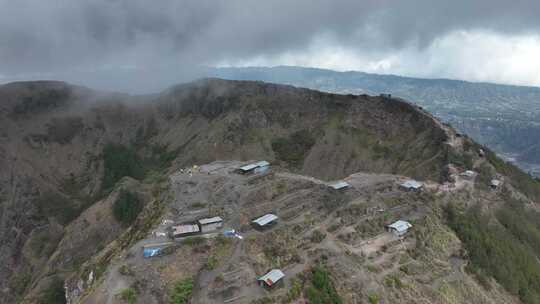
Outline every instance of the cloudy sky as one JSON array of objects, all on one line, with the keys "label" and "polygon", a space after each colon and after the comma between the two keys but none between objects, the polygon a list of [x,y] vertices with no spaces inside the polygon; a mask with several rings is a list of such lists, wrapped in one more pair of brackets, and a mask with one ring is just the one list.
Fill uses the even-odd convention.
[{"label": "cloudy sky", "polygon": [[193,65],[222,66],[250,66],[296,65],[435,78],[447,78],[540,86],[540,0],[526,0],[289,0],[214,0],[161,0],[157,1],[139,0],[0,0],[0,82],[18,79],[57,78],[91,83],[97,77],[104,82],[128,73],[138,73],[140,78],[158,84],[164,80],[158,71],[168,70],[169,78],[189,73]]}]

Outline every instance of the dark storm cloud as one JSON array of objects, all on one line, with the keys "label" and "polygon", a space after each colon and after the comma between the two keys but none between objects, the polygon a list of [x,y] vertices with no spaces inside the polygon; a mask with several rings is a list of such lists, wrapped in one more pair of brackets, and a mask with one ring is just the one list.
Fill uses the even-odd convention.
[{"label": "dark storm cloud", "polygon": [[75,69],[89,70],[99,67],[117,68],[166,65],[209,64],[222,60],[236,60],[262,55],[266,56],[307,49],[316,38],[345,47],[367,50],[393,50],[412,44],[422,48],[438,37],[454,30],[480,29],[509,34],[536,32],[540,31],[540,19],[535,15],[540,9],[540,1],[474,0],[435,1],[431,0],[298,0],[254,1],[224,0],[220,1],[138,0],[15,0],[0,0],[0,75],[35,72],[53,72],[58,70]]}]

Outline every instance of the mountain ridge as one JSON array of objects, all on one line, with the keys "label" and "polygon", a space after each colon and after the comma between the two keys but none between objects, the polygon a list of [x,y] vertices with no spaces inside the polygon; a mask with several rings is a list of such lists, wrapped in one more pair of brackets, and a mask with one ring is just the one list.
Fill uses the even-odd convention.
[{"label": "mountain ridge", "polygon": [[[292,267],[302,287],[293,302],[309,296],[310,269],[323,262],[337,294],[347,301],[365,301],[370,296],[395,302],[400,296],[411,300],[415,292],[436,303],[446,303],[439,285],[426,282],[425,276],[446,279],[457,276],[461,285],[444,287],[460,296],[472,291],[476,299],[488,299],[496,303],[512,303],[518,301],[495,281],[488,283],[496,292],[489,296],[471,274],[458,267],[449,267],[453,255],[465,263],[469,260],[458,238],[446,225],[443,210],[451,201],[457,206],[478,205],[490,210],[506,204],[501,195],[506,191],[524,199],[533,207],[540,197],[540,186],[519,170],[499,160],[492,152],[485,148],[486,158],[479,156],[481,146],[456,132],[416,105],[383,96],[341,95],[260,82],[205,79],[191,83],[174,86],[160,94],[145,96],[97,93],[68,95],[62,103],[45,89],[8,95],[0,89],[0,95],[11,99],[10,106],[0,113],[0,126],[5,134],[0,139],[0,166],[9,169],[0,172],[1,228],[1,256],[6,261],[1,272],[2,302],[57,303],[46,300],[64,296],[65,285],[70,303],[122,303],[121,291],[136,294],[140,303],[162,303],[168,301],[173,283],[190,277],[195,281],[193,303],[220,303],[236,294],[257,302],[268,297],[280,303],[292,283],[287,279],[284,290],[266,294],[252,285],[254,277],[269,267]],[[220,238],[199,244],[181,244],[172,255],[156,260],[141,260],[141,244],[156,242],[164,220],[179,222],[194,220],[188,214],[221,215],[229,226],[250,236],[245,243],[224,241]],[[388,243],[389,253],[357,246],[360,241],[377,236],[387,237],[383,226],[402,217],[410,219],[418,230],[406,238],[404,251],[395,243]],[[275,209],[282,220],[275,232],[260,234],[252,233],[248,219]],[[254,159],[268,159],[273,165],[268,175],[243,177],[231,172],[239,165]],[[233,266],[240,262],[247,290],[233,282],[224,284],[211,267],[227,272],[223,267]],[[425,181],[427,191],[418,195],[401,192],[396,185],[407,176]],[[351,191],[341,194],[330,191],[324,184],[328,181],[347,177],[353,185]],[[116,217],[113,206],[127,200],[137,206],[136,217]],[[245,259],[217,262],[229,250],[241,252]],[[394,263],[403,255],[419,273],[408,272]],[[477,181],[465,181],[458,173],[467,169],[478,170]],[[329,238],[320,245],[309,240],[315,228]],[[489,191],[489,181],[494,178],[505,180],[501,191]],[[441,265],[432,265],[442,276],[425,268],[433,258],[441,259]],[[444,247],[429,236],[429,230],[449,243]],[[14,109],[26,101],[29,112],[19,113]],[[356,286],[351,275],[360,275],[364,286]],[[286,244],[281,243],[280,233],[288,235]],[[299,247],[311,254],[298,256]],[[370,213],[383,208],[387,213]],[[344,226],[333,232],[330,226]],[[265,241],[277,247],[264,247]],[[273,251],[280,259],[270,258]],[[292,173],[308,176],[300,179]],[[146,272],[153,280],[144,280]]]}]

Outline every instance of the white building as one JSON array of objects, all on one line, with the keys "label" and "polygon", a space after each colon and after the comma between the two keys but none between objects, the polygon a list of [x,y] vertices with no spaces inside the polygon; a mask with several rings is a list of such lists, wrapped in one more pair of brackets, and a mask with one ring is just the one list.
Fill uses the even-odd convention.
[{"label": "white building", "polygon": [[274,286],[281,280],[285,277],[285,274],[279,269],[273,269],[266,274],[258,278],[257,280],[262,287],[266,287],[270,288]]},{"label": "white building", "polygon": [[330,187],[335,190],[339,190],[349,188],[351,185],[345,181],[336,181],[336,182],[329,184],[329,188]]},{"label": "white building", "polygon": [[241,167],[240,166],[239,171],[244,174],[251,173],[259,173],[267,171],[269,169],[270,163],[267,161],[261,161],[253,163]]},{"label": "white building", "polygon": [[215,217],[209,218],[205,218],[198,220],[199,225],[202,233],[203,232],[204,233],[220,229],[223,225],[223,220],[221,217],[217,216]]},{"label": "white building", "polygon": [[397,236],[401,236],[405,234],[408,230],[408,229],[412,227],[412,223],[411,225],[409,222],[401,220],[399,220],[389,225],[387,225],[387,229],[388,231],[393,233]]},{"label": "white building", "polygon": [[423,183],[415,180],[410,179],[412,180],[408,180],[400,184],[400,187],[408,191],[418,191],[422,189],[423,185]]},{"label": "white building", "polygon": [[263,216],[252,221],[253,224],[258,228],[265,228],[270,226],[276,223],[276,221],[278,218],[276,215],[272,214],[267,214]]},{"label": "white building", "polygon": [[461,176],[468,179],[473,178],[476,174],[477,173],[471,170],[467,170],[467,171],[461,173],[460,176]]},{"label": "white building", "polygon": [[494,179],[492,181],[491,179],[490,186],[494,189],[495,189],[499,187],[502,183],[500,180]]}]

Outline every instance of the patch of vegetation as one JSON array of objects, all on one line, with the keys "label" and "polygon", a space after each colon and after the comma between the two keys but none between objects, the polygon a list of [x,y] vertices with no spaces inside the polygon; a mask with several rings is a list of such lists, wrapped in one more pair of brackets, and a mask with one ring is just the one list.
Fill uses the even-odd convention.
[{"label": "patch of vegetation", "polygon": [[218,263],[218,260],[216,256],[214,255],[210,255],[207,260],[206,264],[205,265],[207,269],[211,270],[215,269]]},{"label": "patch of vegetation", "polygon": [[373,145],[373,150],[374,154],[373,155],[373,159],[377,160],[380,159],[389,159],[391,156],[393,152],[393,150],[388,146],[378,142]]},{"label": "patch of vegetation", "polygon": [[157,135],[159,131],[158,128],[157,122],[154,117],[150,117],[146,122],[144,126],[141,126],[137,129],[135,138],[135,142],[134,142],[136,146],[141,146],[145,144],[149,139]]},{"label": "patch of vegetation", "polygon": [[151,157],[145,160],[145,166],[152,169],[159,170],[166,168],[177,156],[179,152],[179,149],[173,150],[169,150],[167,146],[160,145],[158,146],[152,146],[151,153]]},{"label": "patch of vegetation", "polygon": [[380,297],[376,294],[372,294],[368,295],[368,302],[371,304],[379,304],[380,302]]},{"label": "patch of vegetation", "polygon": [[133,271],[128,265],[125,264],[121,266],[118,271],[119,271],[119,273],[125,276],[132,276],[134,274]]},{"label": "patch of vegetation", "polygon": [[134,148],[113,144],[109,144],[104,147],[103,153],[104,165],[104,172],[102,188],[106,190],[110,189],[123,177],[128,176],[137,179],[141,179],[144,175],[144,170],[141,159],[138,156]]},{"label": "patch of vegetation", "polygon": [[83,130],[84,126],[83,121],[81,117],[62,117],[58,118],[52,118],[50,122],[46,126],[47,131],[47,135],[50,140],[61,144],[65,144],[70,143],[75,136],[79,134]]},{"label": "patch of vegetation", "polygon": [[314,230],[310,237],[310,241],[314,243],[320,243],[326,238],[326,234],[324,233],[319,230]]},{"label": "patch of vegetation", "polygon": [[176,282],[170,292],[170,304],[187,304],[191,298],[193,289],[193,279],[188,278],[186,279],[180,280]]},{"label": "patch of vegetation", "polygon": [[397,275],[392,274],[384,277],[384,284],[388,287],[392,288],[396,288],[400,289],[404,287],[405,285]]},{"label": "patch of vegetation", "polygon": [[55,192],[45,192],[36,199],[35,198],[34,203],[37,208],[38,214],[45,217],[54,217],[61,225],[66,225],[76,218],[82,210],[75,201],[71,200],[63,195]]},{"label": "patch of vegetation", "polygon": [[41,299],[39,300],[39,304],[65,304],[66,302],[64,286],[64,282],[58,277],[54,277],[49,285],[45,291],[41,295]]},{"label": "patch of vegetation", "polygon": [[369,218],[354,227],[356,232],[358,232],[362,238],[370,238],[375,236],[379,234],[384,231],[385,224],[389,221],[390,217],[389,213],[386,212],[381,215],[373,218]]},{"label": "patch of vegetation", "polygon": [[189,237],[185,239],[181,242],[184,242],[182,243],[188,246],[195,246],[202,245],[207,243],[207,239],[203,237],[199,236],[194,236],[196,237]]},{"label": "patch of vegetation", "polygon": [[327,269],[322,266],[317,266],[312,269],[311,278],[310,282],[311,286],[307,288],[305,292],[310,304],[339,304],[344,303],[340,297],[337,293],[329,273]]},{"label": "patch of vegetation", "polygon": [[[528,304],[540,302],[540,265],[533,249],[528,243],[537,237],[530,234],[529,227],[525,231],[520,228],[514,227],[507,229],[498,225],[490,224],[490,218],[486,215],[482,214],[479,208],[474,207],[462,213],[450,204],[446,211],[449,224],[464,244],[468,252],[471,263],[468,270],[479,276],[490,276],[494,278],[512,294],[517,295],[523,302]],[[499,212],[499,218],[509,216],[511,220],[521,220],[516,223],[522,224],[523,217],[509,208]]]},{"label": "patch of vegetation", "polygon": [[328,213],[332,212],[340,207],[344,204],[346,200],[346,195],[342,192],[336,192],[332,193],[325,193],[322,198],[321,201],[322,199],[323,208],[325,208]]},{"label": "patch of vegetation", "polygon": [[120,299],[126,303],[131,304],[135,304],[137,300],[137,293],[135,289],[130,287],[131,288],[126,288],[121,290],[119,294]]},{"label": "patch of vegetation", "polygon": [[450,149],[447,155],[447,162],[469,170],[473,169],[473,158],[471,154],[469,153],[460,153],[453,151],[455,150]]},{"label": "patch of vegetation", "polygon": [[119,194],[116,200],[113,205],[113,214],[116,220],[124,225],[124,226],[128,226],[133,223],[143,208],[143,204],[136,194],[128,191],[122,190]]},{"label": "patch of vegetation", "polygon": [[32,90],[33,96],[24,97],[21,103],[17,104],[14,108],[12,114],[17,116],[18,115],[22,115],[42,112],[45,111],[56,108],[67,103],[68,99],[71,94],[71,89],[67,87],[63,88],[53,89],[47,90],[49,89],[30,88],[28,89]]},{"label": "patch of vegetation", "polygon": [[9,282],[9,288],[13,291],[15,295],[22,295],[30,283],[32,278],[31,274],[27,271],[22,271],[24,272],[19,272],[14,274],[11,278]]},{"label": "patch of vegetation", "polygon": [[507,192],[506,197],[506,205],[501,208],[497,211],[496,216],[500,223],[513,235],[522,242],[527,245],[535,251],[536,255],[540,256],[540,212],[525,207],[524,203],[518,200],[514,199]]},{"label": "patch of vegetation", "polygon": [[478,174],[478,175],[475,182],[475,186],[479,188],[484,190],[488,190],[490,185],[490,183],[493,178],[495,173],[492,167],[485,163],[483,163],[477,168]]},{"label": "patch of vegetation", "polygon": [[287,301],[291,302],[299,298],[302,293],[303,287],[303,281],[297,278],[292,278],[291,281],[291,286],[289,290],[287,292]]},{"label": "patch of vegetation", "polygon": [[272,148],[276,155],[277,159],[284,161],[293,167],[298,168],[302,166],[305,157],[311,148],[316,142],[316,141],[312,133],[308,130],[303,130],[295,132],[286,138],[278,138],[272,141]]},{"label": "patch of vegetation", "polygon": [[489,162],[494,166],[497,171],[502,174],[509,177],[509,180],[513,187],[514,187],[531,199],[536,201],[540,200],[540,181],[532,177],[520,169],[516,166],[510,163],[504,161],[498,157],[496,155],[494,152],[484,147],[486,157]]},{"label": "patch of vegetation", "polygon": [[272,304],[276,303],[275,300],[270,297],[265,297],[257,299],[256,299],[250,302],[250,304]]},{"label": "patch of vegetation", "polygon": [[206,208],[207,204],[203,202],[196,202],[190,205],[191,210],[192,209],[201,209]]},{"label": "patch of vegetation", "polygon": [[28,241],[28,245],[32,254],[37,257],[41,257],[48,256],[53,253],[56,248],[62,237],[62,233],[57,233],[51,229],[46,229],[39,231],[35,230]]}]

